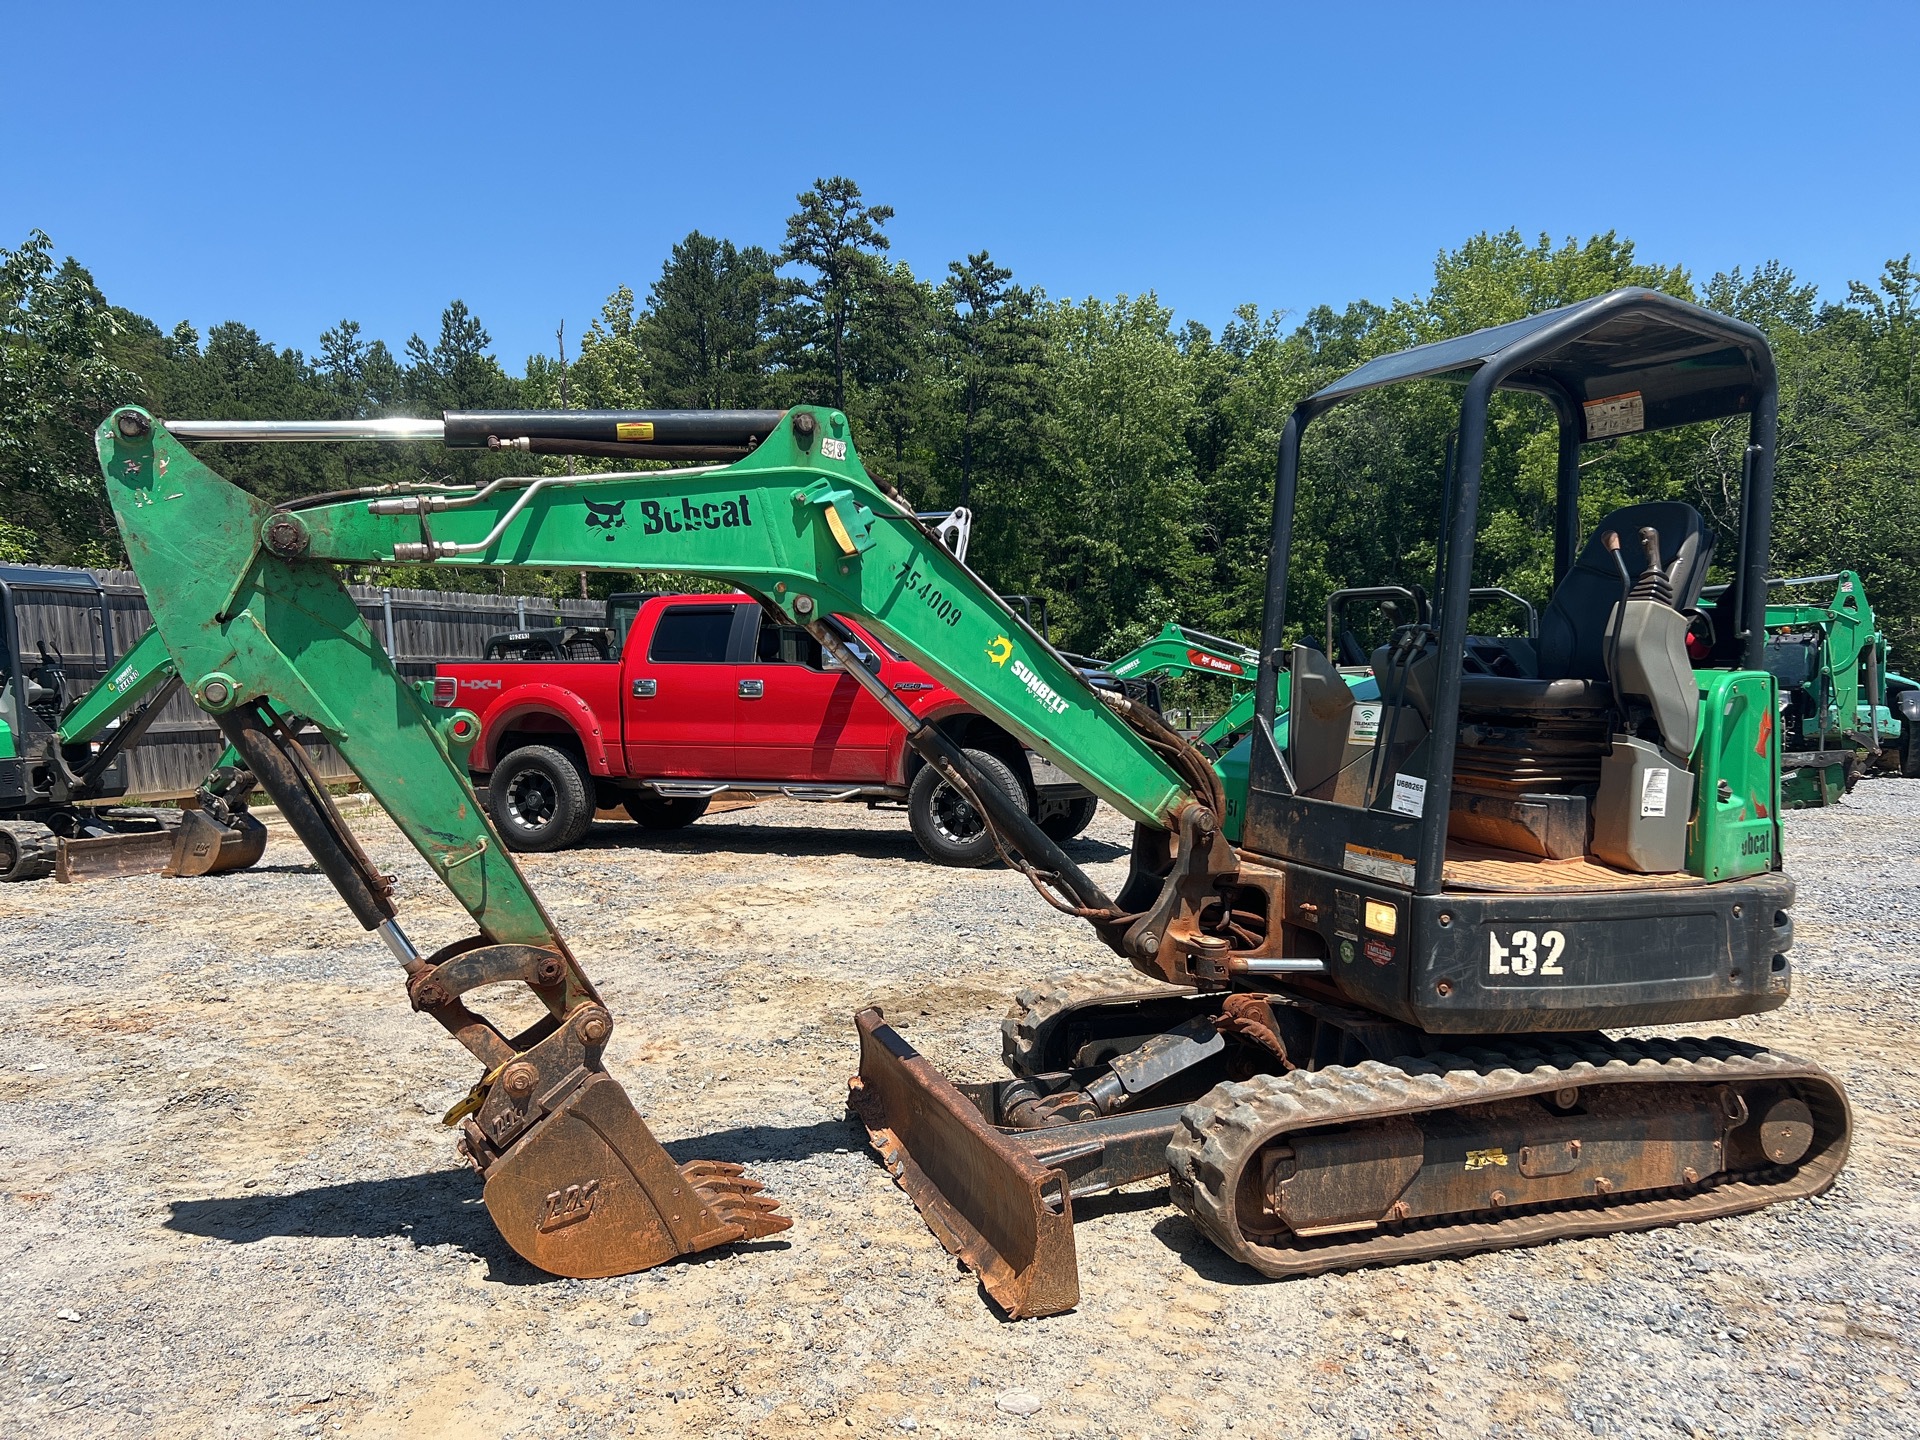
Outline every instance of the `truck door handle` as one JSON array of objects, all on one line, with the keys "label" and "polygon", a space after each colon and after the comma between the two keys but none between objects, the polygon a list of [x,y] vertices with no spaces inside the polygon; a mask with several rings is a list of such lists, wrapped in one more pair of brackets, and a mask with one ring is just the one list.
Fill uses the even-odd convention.
[{"label": "truck door handle", "polygon": [[632,689],[632,695],[636,698],[653,698],[657,693],[657,680],[650,678],[642,678],[633,680]]},{"label": "truck door handle", "polygon": [[761,698],[764,694],[764,681],[759,679],[743,679],[738,682],[737,693],[740,698],[749,699]]}]

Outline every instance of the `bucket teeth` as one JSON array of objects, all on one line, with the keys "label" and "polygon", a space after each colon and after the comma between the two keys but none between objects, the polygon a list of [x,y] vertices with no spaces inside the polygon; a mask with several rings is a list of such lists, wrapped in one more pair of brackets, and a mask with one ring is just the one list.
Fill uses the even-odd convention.
[{"label": "bucket teeth", "polygon": [[682,1166],[681,1171],[708,1207],[723,1224],[741,1226],[744,1239],[760,1238],[791,1228],[791,1218],[779,1213],[780,1200],[765,1194],[763,1183],[745,1175],[740,1165],[728,1162],[696,1161]]}]

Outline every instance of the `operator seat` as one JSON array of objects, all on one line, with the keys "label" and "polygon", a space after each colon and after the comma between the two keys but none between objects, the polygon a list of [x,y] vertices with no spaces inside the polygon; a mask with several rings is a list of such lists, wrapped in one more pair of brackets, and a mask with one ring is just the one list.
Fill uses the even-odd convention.
[{"label": "operator seat", "polygon": [[1463,674],[1449,834],[1515,851],[1561,860],[1585,854],[1590,836],[1589,809],[1616,726],[1615,697],[1608,681],[1607,625],[1624,592],[1619,570],[1601,538],[1610,532],[1618,536],[1630,575],[1636,578],[1644,563],[1638,532],[1651,526],[1660,536],[1660,560],[1680,613],[1697,605],[1714,542],[1694,506],[1669,500],[1624,507],[1603,518],[1556,589],[1542,618],[1534,674],[1521,676]]},{"label": "operator seat", "polygon": [[1695,607],[1707,575],[1714,539],[1696,508],[1683,502],[1665,501],[1626,506],[1607,515],[1590,535],[1576,563],[1560,581],[1542,617],[1534,677],[1467,675],[1462,678],[1462,709],[1544,710],[1602,707],[1609,703],[1605,634],[1609,616],[1623,595],[1619,572],[1601,539],[1610,531],[1618,536],[1631,574],[1637,578],[1639,567],[1638,535],[1643,527],[1653,527],[1660,537],[1662,563],[1674,596],[1674,608],[1683,613]]}]

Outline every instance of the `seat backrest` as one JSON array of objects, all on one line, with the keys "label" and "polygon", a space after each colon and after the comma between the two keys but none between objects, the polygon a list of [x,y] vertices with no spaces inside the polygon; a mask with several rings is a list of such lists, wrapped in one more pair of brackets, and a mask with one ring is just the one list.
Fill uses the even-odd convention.
[{"label": "seat backrest", "polygon": [[1661,560],[1673,592],[1675,608],[1684,612],[1695,607],[1707,574],[1714,539],[1696,508],[1683,502],[1665,501],[1626,506],[1606,516],[1590,535],[1575,564],[1558,585],[1541,620],[1538,650],[1540,679],[1607,680],[1604,633],[1610,611],[1623,596],[1619,572],[1601,539],[1610,530],[1618,535],[1629,575],[1637,579],[1644,562],[1638,531],[1649,525],[1659,533]]}]

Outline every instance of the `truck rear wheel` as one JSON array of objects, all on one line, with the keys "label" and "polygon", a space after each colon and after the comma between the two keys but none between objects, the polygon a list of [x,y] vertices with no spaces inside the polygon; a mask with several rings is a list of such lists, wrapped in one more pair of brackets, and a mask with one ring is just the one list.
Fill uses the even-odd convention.
[{"label": "truck rear wheel", "polygon": [[544,745],[530,745],[512,751],[498,763],[488,782],[488,808],[508,847],[517,852],[543,852],[573,847],[585,836],[594,816],[591,782],[578,761],[563,751]]},{"label": "truck rear wheel", "polygon": [[1063,843],[1081,835],[1091,823],[1097,811],[1099,801],[1091,795],[1073,799],[1065,810],[1057,812],[1038,822],[1041,830],[1056,843]]},{"label": "truck rear wheel", "polygon": [[[930,765],[918,771],[909,789],[908,808],[911,831],[925,853],[939,863],[960,867],[979,867],[988,864],[999,854],[991,833],[972,805]],[[988,752],[964,749],[965,758],[991,783],[997,785],[1014,803],[1024,809],[1028,806],[1022,786],[1006,763]]]},{"label": "truck rear wheel", "polygon": [[682,828],[701,818],[710,806],[707,798],[666,797],[645,793],[628,795],[621,803],[633,820],[645,829],[662,831]]}]

